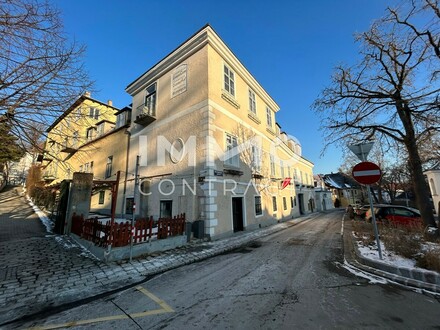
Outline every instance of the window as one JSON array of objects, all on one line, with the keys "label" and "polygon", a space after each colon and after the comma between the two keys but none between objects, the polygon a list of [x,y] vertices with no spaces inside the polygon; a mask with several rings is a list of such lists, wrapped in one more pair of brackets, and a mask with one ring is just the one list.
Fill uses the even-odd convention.
[{"label": "window", "polygon": [[295,207],[294,206],[294,198],[292,197],[290,197],[291,201],[291,208]]},{"label": "window", "polygon": [[160,218],[166,218],[168,219],[172,218],[172,201],[160,201]]},{"label": "window", "polygon": [[113,156],[109,156],[107,159],[106,167],[105,178],[107,178],[111,177],[112,173],[112,164]]},{"label": "window", "polygon": [[273,155],[270,155],[270,166],[271,176],[274,177],[276,176],[275,166],[275,162],[274,157]]},{"label": "window", "polygon": [[234,72],[229,69],[225,64],[224,67],[224,89],[228,92],[233,96],[235,96],[235,76]]},{"label": "window", "polygon": [[283,197],[283,209],[286,210],[287,210],[287,201],[286,197]]},{"label": "window", "polygon": [[258,217],[258,215],[262,215],[262,211],[261,196],[255,196],[255,213]]},{"label": "window", "polygon": [[144,102],[145,108],[144,112],[146,111],[147,114],[151,116],[155,116],[156,114],[156,83],[155,83],[146,88],[145,104]]},{"label": "window", "polygon": [[92,107],[90,107],[89,110],[89,117],[97,120],[98,118],[99,120],[99,109]]},{"label": "window", "polygon": [[100,191],[99,194],[99,204],[104,204],[105,195],[105,191]]},{"label": "window", "polygon": [[79,170],[79,172],[83,172],[83,165],[80,165]]},{"label": "window", "polygon": [[252,169],[256,172],[260,172],[261,170],[261,149],[256,146],[252,146],[251,151],[252,149]]},{"label": "window", "polygon": [[90,163],[90,173],[93,173],[91,174],[95,173],[93,171],[94,162],[92,160]]},{"label": "window", "polygon": [[249,88],[249,108],[250,112],[256,115],[256,102],[255,93],[251,90]]},{"label": "window", "polygon": [[272,127],[272,110],[268,107],[266,107],[266,114],[267,122],[267,126]]},{"label": "window", "polygon": [[126,201],[125,214],[133,214],[134,200],[134,198],[132,197],[128,198],[126,198]]},{"label": "window", "polygon": [[84,171],[85,173],[89,173],[89,163],[85,163],[87,164],[84,164]]},{"label": "window", "polygon": [[116,118],[116,128],[118,128],[124,126],[128,121],[128,116],[127,112],[123,112],[119,114],[118,114]]},{"label": "window", "polygon": [[99,136],[103,135],[104,131],[104,122],[100,123],[97,127],[97,136]]},{"label": "window", "polygon": [[284,164],[282,160],[280,160],[280,164],[281,178],[285,179],[283,178],[285,178],[284,168]]},{"label": "window", "polygon": [[87,141],[91,141],[93,138],[94,128],[90,128],[86,130],[88,131],[87,132],[86,135]]},{"label": "window", "polygon": [[237,139],[236,137],[229,134],[226,134],[226,153],[224,162],[227,166],[228,165],[236,167],[239,167],[239,155],[237,154],[233,155],[233,149],[237,147]]},{"label": "window", "polygon": [[273,212],[276,212],[277,210],[277,200],[276,196],[273,196],[272,198],[273,208]]}]

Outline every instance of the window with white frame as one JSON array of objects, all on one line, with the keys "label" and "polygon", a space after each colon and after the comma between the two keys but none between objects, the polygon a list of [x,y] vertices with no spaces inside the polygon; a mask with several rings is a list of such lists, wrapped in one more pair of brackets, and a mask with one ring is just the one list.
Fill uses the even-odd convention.
[{"label": "window with white frame", "polygon": [[236,154],[234,149],[237,147],[237,139],[234,135],[226,134],[226,151],[224,163],[227,165],[233,166],[235,167],[239,167],[239,156],[237,152]]},{"label": "window with white frame", "polygon": [[228,92],[233,96],[235,96],[235,75],[234,73],[228,66],[224,65],[224,89]]},{"label": "window with white frame", "polygon": [[152,116],[156,116],[156,112],[157,92],[156,83],[153,83],[153,84],[146,88],[145,104],[144,102],[144,104],[148,115]]},{"label": "window with white frame", "polygon": [[260,172],[261,170],[261,149],[256,146],[252,146],[251,148],[252,152],[252,169],[256,172]]},{"label": "window with white frame", "polygon": [[275,163],[274,156],[272,155],[270,155],[270,166],[271,176],[274,177],[276,176]]},{"label": "window with white frame", "polygon": [[272,127],[272,110],[268,107],[266,107],[266,112],[267,126]]},{"label": "window with white frame", "polygon": [[90,107],[89,110],[89,117],[97,120],[99,119],[99,109],[98,109],[94,107]]},{"label": "window with white frame", "polygon": [[249,91],[249,108],[250,112],[256,115],[256,99],[255,94],[250,88]]}]

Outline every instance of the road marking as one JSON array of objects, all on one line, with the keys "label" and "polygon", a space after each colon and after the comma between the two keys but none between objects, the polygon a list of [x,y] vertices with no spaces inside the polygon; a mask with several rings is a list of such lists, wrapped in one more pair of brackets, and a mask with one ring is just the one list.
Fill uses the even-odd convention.
[{"label": "road marking", "polygon": [[61,324],[57,324],[49,325],[39,326],[28,328],[28,330],[42,330],[55,329],[75,326],[96,323],[133,318],[139,318],[147,316],[154,315],[169,313],[174,312],[173,308],[164,301],[153,294],[141,286],[137,286],[136,289],[148,297],[156,303],[161,307],[160,309],[150,310],[138,313],[128,314],[130,315],[125,314],[103,317],[93,319],[73,321]]}]

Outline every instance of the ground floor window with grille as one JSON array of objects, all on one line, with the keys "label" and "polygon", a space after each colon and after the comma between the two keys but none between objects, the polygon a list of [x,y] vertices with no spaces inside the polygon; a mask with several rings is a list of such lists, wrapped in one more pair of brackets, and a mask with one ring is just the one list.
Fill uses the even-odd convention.
[{"label": "ground floor window with grille", "polygon": [[126,208],[125,213],[128,214],[133,214],[134,198],[132,197],[130,198],[126,198],[126,205],[125,210]]},{"label": "ground floor window with grille", "polygon": [[172,201],[170,200],[166,200],[164,201],[160,201],[160,218],[171,218],[172,216]]},{"label": "ground floor window with grille", "polygon": [[99,204],[104,204],[105,195],[105,191],[100,191],[99,194]]},{"label": "ground floor window with grille", "polygon": [[286,210],[287,210],[287,202],[286,197],[283,197],[283,209]]},{"label": "ground floor window with grille", "polygon": [[255,196],[255,213],[258,217],[258,215],[262,215],[262,211],[261,196]]}]

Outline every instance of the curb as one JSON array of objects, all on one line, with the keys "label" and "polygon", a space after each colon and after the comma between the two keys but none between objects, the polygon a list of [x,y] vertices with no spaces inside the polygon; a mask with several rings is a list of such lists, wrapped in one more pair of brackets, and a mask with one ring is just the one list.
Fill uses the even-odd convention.
[{"label": "curb", "polygon": [[343,219],[343,244],[345,260],[352,266],[360,269],[368,273],[385,278],[402,285],[436,293],[440,293],[440,274],[432,271],[421,271],[417,269],[412,269],[404,267],[398,267],[383,263],[379,261],[369,259],[362,256],[356,246],[352,236],[352,225],[351,221],[346,221],[344,216]]}]

